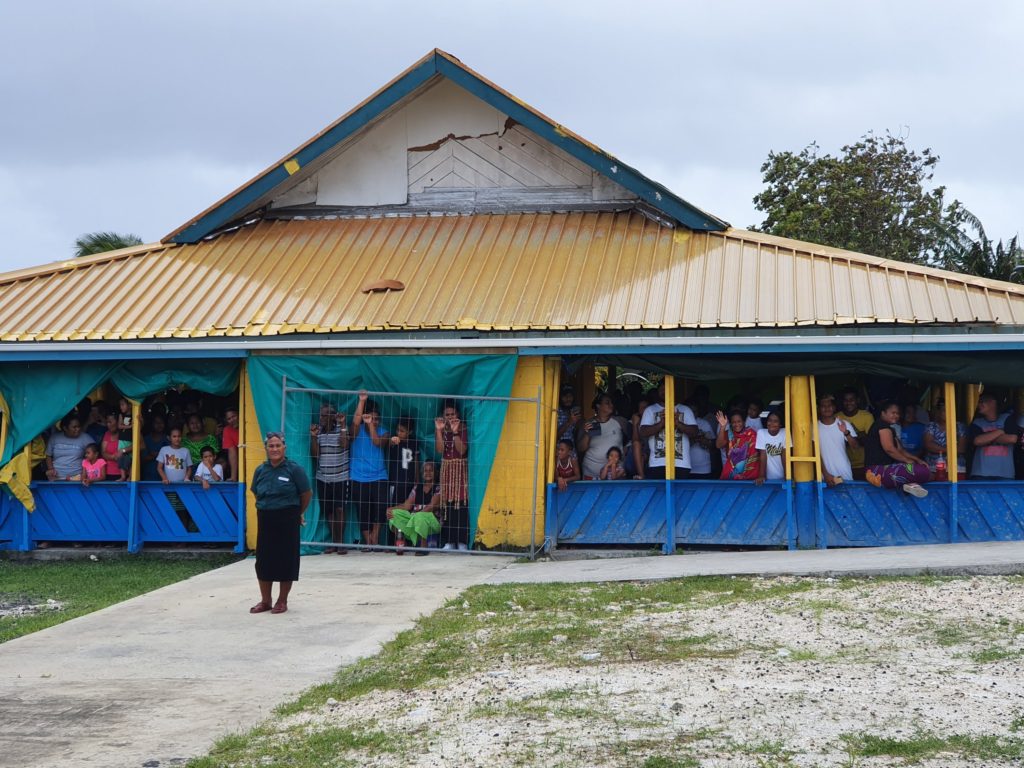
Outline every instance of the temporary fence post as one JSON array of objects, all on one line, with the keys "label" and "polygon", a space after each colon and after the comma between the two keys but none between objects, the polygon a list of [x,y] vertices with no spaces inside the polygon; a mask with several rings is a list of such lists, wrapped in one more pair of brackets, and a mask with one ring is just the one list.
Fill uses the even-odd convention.
[{"label": "temporary fence post", "polygon": [[237,471],[237,523],[238,539],[234,552],[239,554],[246,552],[246,489],[245,480],[247,476],[246,451],[245,443],[246,439],[245,421],[246,417],[246,403],[245,392],[247,377],[247,365],[243,359],[239,372],[238,429],[238,445],[236,449],[237,457],[236,461]]},{"label": "temporary fence post", "polygon": [[286,422],[287,375],[282,375],[281,409],[280,431],[285,434]]},{"label": "temporary fence post", "polygon": [[541,444],[540,440],[541,430],[541,414],[543,399],[543,386],[537,386],[537,398],[535,406],[535,452],[533,474],[532,507],[530,538],[530,560],[534,559],[536,551],[536,530],[538,483],[538,478],[543,469],[540,459]]}]

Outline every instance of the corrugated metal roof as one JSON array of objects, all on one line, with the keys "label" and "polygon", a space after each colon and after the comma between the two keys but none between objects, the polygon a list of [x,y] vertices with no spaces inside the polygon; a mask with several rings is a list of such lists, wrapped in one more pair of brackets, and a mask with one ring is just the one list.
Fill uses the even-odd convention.
[{"label": "corrugated metal roof", "polygon": [[[795,327],[864,324],[1024,324],[1024,287],[950,273],[741,230],[701,233],[661,226],[636,212],[580,212],[263,221],[194,245],[146,246],[0,275],[0,340],[11,341],[246,336],[386,330],[463,330],[492,331]],[[362,286],[381,279],[401,280],[405,290],[363,294]]]}]

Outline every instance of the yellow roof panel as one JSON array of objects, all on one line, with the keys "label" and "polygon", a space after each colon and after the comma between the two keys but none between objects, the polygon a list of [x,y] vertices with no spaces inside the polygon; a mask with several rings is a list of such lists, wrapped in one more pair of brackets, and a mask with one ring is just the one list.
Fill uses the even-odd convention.
[{"label": "yellow roof panel", "polygon": [[[414,216],[262,221],[193,245],[152,245],[0,275],[0,336],[4,341],[226,337],[379,330],[618,330],[827,326],[850,324],[1024,323],[1024,287],[911,265],[741,230],[701,233],[666,228],[636,212],[574,212]],[[405,289],[363,293],[363,286],[382,279],[400,280]]]}]

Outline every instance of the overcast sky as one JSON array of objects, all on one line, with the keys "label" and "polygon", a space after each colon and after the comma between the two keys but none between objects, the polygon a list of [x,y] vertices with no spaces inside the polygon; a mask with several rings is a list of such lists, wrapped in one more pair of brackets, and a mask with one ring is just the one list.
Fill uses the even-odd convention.
[{"label": "overcast sky", "polygon": [[832,153],[869,131],[904,133],[913,148],[931,147],[941,156],[935,179],[981,218],[991,236],[1009,238],[1024,228],[1023,58],[1019,54],[1024,4],[1012,2],[820,2],[518,2],[258,2],[254,0],[14,3],[0,3],[0,221],[0,271],[68,258],[76,235],[101,229],[136,233],[148,242],[159,239],[313,135],[434,47],[443,48],[499,85],[695,204],[742,228],[761,221],[750,200],[762,187],[759,168],[770,150],[799,150],[813,140]]}]

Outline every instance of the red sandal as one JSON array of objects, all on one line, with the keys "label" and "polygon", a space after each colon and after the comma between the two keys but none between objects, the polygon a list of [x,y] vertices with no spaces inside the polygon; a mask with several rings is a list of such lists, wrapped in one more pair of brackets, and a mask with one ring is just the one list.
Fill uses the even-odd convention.
[{"label": "red sandal", "polygon": [[289,609],[286,603],[277,602],[271,610],[271,614],[280,614],[285,612]]},{"label": "red sandal", "polygon": [[251,607],[249,612],[252,614],[263,613],[261,612],[271,611],[272,609],[271,604],[260,602],[255,605]]}]

